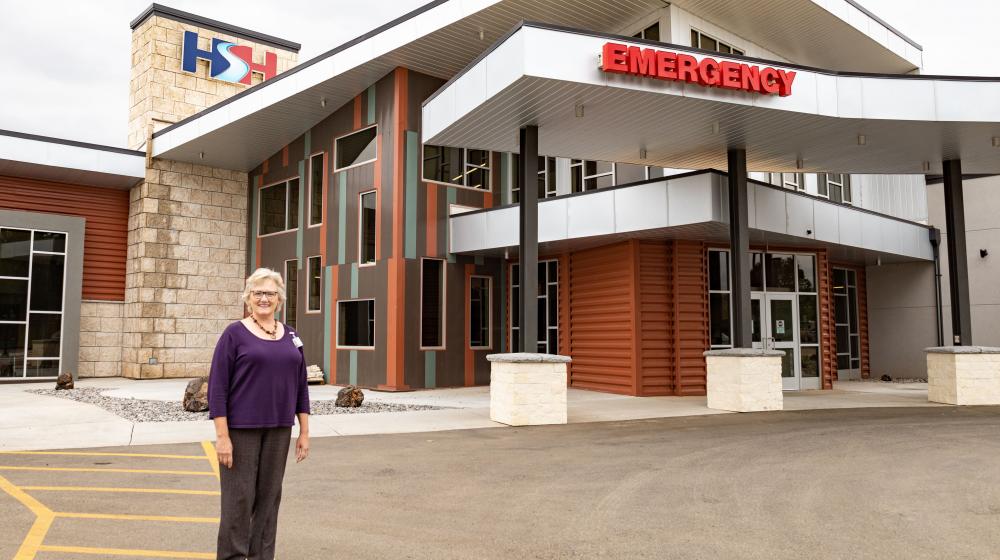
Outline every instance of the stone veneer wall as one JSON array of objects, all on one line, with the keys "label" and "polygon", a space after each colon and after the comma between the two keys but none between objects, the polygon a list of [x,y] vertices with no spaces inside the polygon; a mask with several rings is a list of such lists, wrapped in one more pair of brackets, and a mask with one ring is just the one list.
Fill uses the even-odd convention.
[{"label": "stone veneer wall", "polygon": [[246,250],[247,173],[156,159],[147,171],[146,181],[131,190],[122,351],[122,376],[133,378],[186,377],[207,375],[215,342],[227,324],[243,316],[241,297],[244,279]]},{"label": "stone veneer wall", "polygon": [[[156,130],[177,122],[240,92],[250,86],[222,81],[209,78],[207,61],[199,60],[196,74],[181,71],[181,55],[184,31],[193,31],[199,33],[198,48],[209,51],[212,37],[252,47],[255,62],[263,63],[265,50],[277,54],[277,73],[282,73],[297,64],[298,53],[267,45],[261,44],[242,38],[153,15],[133,30],[131,50],[131,73],[129,103],[129,128],[128,147],[138,149],[147,139],[147,124],[152,123]],[[259,83],[262,77],[254,73],[251,78],[251,86]]]},{"label": "stone veneer wall", "polygon": [[81,302],[80,337],[78,376],[83,377],[107,377],[120,376],[122,372],[121,362],[122,356],[122,335],[124,302],[108,302],[91,300]]}]

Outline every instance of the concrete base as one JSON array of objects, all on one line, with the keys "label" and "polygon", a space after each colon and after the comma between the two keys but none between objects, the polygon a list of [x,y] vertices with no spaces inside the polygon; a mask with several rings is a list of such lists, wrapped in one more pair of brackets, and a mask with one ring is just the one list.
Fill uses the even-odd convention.
[{"label": "concrete base", "polygon": [[708,351],[704,353],[707,365],[707,406],[713,409],[740,412],[783,410],[781,367],[782,351],[765,351],[749,349],[726,349]]},{"label": "concrete base", "polygon": [[1000,348],[967,346],[927,348],[928,401],[956,405],[1000,405]]},{"label": "concrete base", "polygon": [[567,365],[570,361],[570,357],[547,354],[514,353],[510,354],[491,354],[486,357],[491,363],[490,406],[490,417],[493,421],[513,426],[560,424],[567,424]]}]

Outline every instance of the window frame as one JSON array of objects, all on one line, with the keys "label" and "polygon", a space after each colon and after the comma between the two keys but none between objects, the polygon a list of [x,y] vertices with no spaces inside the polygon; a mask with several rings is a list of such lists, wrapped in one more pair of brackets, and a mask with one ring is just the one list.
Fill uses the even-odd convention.
[{"label": "window frame", "polygon": [[[799,192],[803,192],[806,190],[805,179],[805,174],[800,172],[784,173],[781,173],[781,187]],[[788,177],[794,177],[796,181],[790,181]]]},{"label": "window frame", "polygon": [[340,305],[350,303],[364,301],[372,301],[372,334],[374,340],[376,337],[377,327],[377,310],[375,298],[351,298],[349,299],[341,299],[336,301],[336,308],[335,349],[373,351],[377,348],[377,340],[372,341],[372,346],[349,346],[340,344]]},{"label": "window frame", "polygon": [[[698,44],[690,46],[697,48],[714,52],[724,55],[746,56],[746,49],[734,47],[732,43],[720,40],[712,34],[706,33],[695,27],[691,27],[691,32],[698,34]],[[725,46],[731,49],[729,53],[725,52],[718,48],[716,49],[709,49],[701,47],[701,40],[703,36],[716,42],[717,46]]]},{"label": "window frame", "polygon": [[[445,259],[430,257],[420,257],[420,298],[419,303],[420,315],[419,330],[420,350],[445,350],[447,345],[447,260]],[[441,346],[423,346],[423,317],[424,303],[423,299],[424,293],[424,262],[428,260],[433,260],[441,263],[441,303],[440,307],[441,325]]]},{"label": "window frame", "polygon": [[[493,277],[488,275],[470,275],[468,283],[469,307],[470,312],[468,318],[469,324],[465,325],[469,328],[469,332],[468,346],[470,350],[492,350],[493,346],[493,315],[492,311],[493,299]],[[472,346],[471,325],[472,316],[471,311],[472,299],[472,279],[486,279],[487,281],[487,334],[486,339],[489,343],[484,346]]]},{"label": "window frame", "polygon": [[[380,155],[379,151],[378,140],[379,136],[378,129],[378,123],[365,127],[363,127],[345,134],[335,137],[333,141],[334,150],[333,157],[333,173],[338,172],[369,164],[378,161]],[[339,151],[338,142],[342,139],[371,129],[375,129],[375,154],[372,159],[354,163],[344,167],[337,167]]]},{"label": "window frame", "polygon": [[[662,40],[660,33],[660,20],[658,17],[651,20],[647,20],[647,23],[639,26],[639,30],[635,33],[631,35],[632,38],[636,38],[661,42]],[[656,25],[658,38],[656,39],[648,39],[645,35],[646,32]]]},{"label": "window frame", "polygon": [[[285,284],[286,298],[282,311],[283,322],[288,326],[288,303],[292,298],[288,297],[288,288],[289,284],[288,279],[288,263],[295,263],[296,283],[296,292],[295,296],[296,314],[297,316],[297,302],[298,280],[297,276],[298,266],[298,258],[294,258],[292,259],[285,259],[283,266],[283,270],[284,276],[283,280]],[[290,327],[295,328],[297,327],[297,319],[293,319],[293,324],[289,325]]]},{"label": "window frame", "polygon": [[314,186],[312,182],[314,174],[313,175],[314,157],[321,156],[321,164],[324,170],[321,171],[320,182],[320,197],[321,213],[326,192],[323,186],[323,182],[325,179],[325,172],[326,151],[320,151],[309,155],[309,187],[307,194],[306,207],[308,211],[306,218],[307,228],[319,227],[323,225],[325,216],[321,215],[319,222],[312,223],[312,206],[314,190]]},{"label": "window frame", "polygon": [[[290,205],[290,199],[288,190],[290,182],[297,179],[301,181],[300,177],[297,175],[262,186],[257,191],[257,238],[264,238],[284,234],[297,231],[301,225],[290,229],[288,228]],[[260,221],[262,218],[262,194],[264,190],[277,186],[283,184],[285,185],[285,229],[267,234],[260,233],[262,229]]]},{"label": "window frame", "polygon": [[[434,144],[421,144],[420,149],[420,180],[423,182],[469,190],[474,192],[487,193],[492,193],[493,183],[493,173],[494,167],[493,163],[494,155],[493,151],[477,148],[473,148],[449,146],[445,146]],[[488,181],[487,188],[478,188],[427,177],[425,174],[425,163],[424,150],[427,145],[442,148],[448,148],[462,150],[462,178],[466,176],[470,167],[486,171],[485,175]],[[487,158],[488,166],[483,166],[469,163],[468,154],[469,151],[483,151],[487,153]]]},{"label": "window frame", "polygon": [[[306,257],[306,272],[307,276],[306,293],[306,307],[305,314],[309,315],[322,313],[323,305],[323,288],[324,276],[322,255],[314,255]],[[319,260],[320,285],[319,288],[319,307],[313,310],[310,306],[310,300],[312,295],[311,288],[312,279],[311,274],[311,263],[314,258]]]},{"label": "window frame", "polygon": [[[576,159],[570,159],[570,176],[569,181],[571,193],[582,192],[588,192],[601,190],[601,186],[593,189],[586,189],[586,183],[588,179],[597,179],[607,176],[611,176],[611,185],[603,188],[613,187],[617,185],[616,167],[616,162],[603,161],[603,163],[609,163],[612,169],[608,172],[596,173],[592,175],[586,175],[586,164],[589,162],[602,163],[602,160],[592,160]],[[573,191],[572,181],[575,172],[574,168],[579,168],[580,180],[580,191]]]},{"label": "window frame", "polygon": [[[709,248],[708,251],[706,266],[706,284],[708,287],[708,304],[711,305],[711,294],[727,294],[729,297],[729,303],[728,307],[729,315],[728,322],[730,343],[726,345],[717,345],[711,343],[711,335],[712,331],[711,322],[711,309],[709,309],[709,335],[710,349],[720,349],[733,348],[732,338],[733,316],[732,287],[732,251],[727,248]],[[725,290],[715,290],[711,289],[710,266],[712,252],[725,253],[727,256],[726,260],[727,268],[726,274],[727,274],[729,289]]]},{"label": "window frame", "polygon": [[[379,211],[378,204],[378,189],[371,189],[358,193],[358,211],[357,262],[359,268],[371,267],[377,265],[378,246],[378,215]],[[363,201],[364,195],[374,194],[375,198],[375,237],[374,241],[375,249],[375,254],[373,260],[369,261],[362,261],[364,242],[364,206]]]}]

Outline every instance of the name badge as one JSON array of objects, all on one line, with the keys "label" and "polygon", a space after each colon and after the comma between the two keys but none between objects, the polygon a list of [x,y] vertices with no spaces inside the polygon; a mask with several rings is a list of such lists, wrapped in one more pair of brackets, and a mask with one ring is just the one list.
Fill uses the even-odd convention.
[{"label": "name badge", "polygon": [[293,336],[292,341],[296,348],[300,348],[303,347],[303,343],[300,338],[293,333]]}]

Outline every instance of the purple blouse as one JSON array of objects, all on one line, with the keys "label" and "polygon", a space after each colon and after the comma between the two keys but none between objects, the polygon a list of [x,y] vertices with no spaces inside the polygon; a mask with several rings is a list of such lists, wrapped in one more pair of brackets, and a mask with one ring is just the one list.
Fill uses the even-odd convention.
[{"label": "purple blouse", "polygon": [[295,333],[285,326],[283,338],[275,340],[261,339],[248,330],[245,325],[238,321],[226,327],[217,343],[211,365],[208,393],[210,418],[227,417],[227,426],[236,428],[291,427],[296,413],[310,413],[305,359],[302,350],[294,345]]}]

